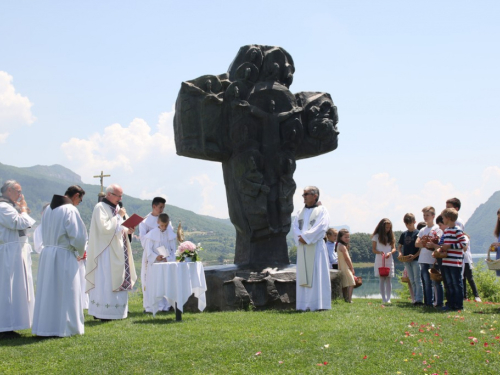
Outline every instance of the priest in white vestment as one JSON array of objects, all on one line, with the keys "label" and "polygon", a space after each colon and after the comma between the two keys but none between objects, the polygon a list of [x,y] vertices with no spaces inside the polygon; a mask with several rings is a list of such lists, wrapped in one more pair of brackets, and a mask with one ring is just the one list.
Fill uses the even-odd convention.
[{"label": "priest in white vestment", "polygon": [[26,230],[36,222],[28,214],[28,208],[22,192],[20,184],[13,180],[7,180],[1,188],[0,207],[0,332],[7,332],[17,330],[29,329],[32,323],[34,304],[34,292],[31,265],[31,247],[26,236]]},{"label": "priest in white vestment", "polygon": [[152,202],[152,212],[147,215],[144,219],[139,225],[139,235],[143,251],[141,271],[141,285],[143,296],[143,302],[144,312],[151,312],[148,309],[147,299],[145,297],[146,293],[147,273],[147,268],[148,264],[147,257],[147,253],[145,245],[146,241],[146,235],[153,229],[158,227],[158,218],[165,208],[166,200],[161,197],[155,197]]},{"label": "priest in white vestment", "polygon": [[42,242],[43,250],[40,257],[38,272],[36,297],[32,333],[39,336],[54,336],[65,337],[84,333],[84,318],[82,304],[82,292],[78,258],[83,256],[87,241],[87,231],[76,206],[80,203],[85,191],[75,184],[74,188],[78,190],[71,198],[67,196],[54,195],[50,205],[45,209],[42,219]]},{"label": "priest in white vestment", "polygon": [[[153,229],[146,235],[145,240],[144,250],[146,254],[147,264],[146,280],[149,287],[145,289],[143,297],[146,312],[153,312],[154,295],[152,294],[153,289],[151,284],[153,279],[151,267],[155,262],[175,262],[176,258],[175,254],[176,250],[176,236],[170,223],[170,219],[168,215],[163,213],[158,216],[157,227]],[[164,298],[158,302],[158,307],[157,311],[168,311],[171,306],[164,296]],[[165,253],[165,255],[161,254],[160,247]]]},{"label": "priest in white vestment", "polygon": [[312,186],[304,188],[303,196],[305,205],[298,213],[293,224],[294,235],[297,245],[297,275],[296,298],[296,309],[306,311],[324,310],[331,308],[331,285],[329,269],[327,249],[324,241],[325,234],[329,227],[329,214],[324,206],[318,205],[319,193],[319,188]]},{"label": "priest in white vestment", "polygon": [[124,192],[120,186],[113,184],[106,189],[106,195],[102,202],[98,203],[94,209],[91,222],[87,252],[86,289],[89,294],[89,306],[88,313],[98,319],[104,320],[125,319],[128,313],[128,292],[132,290],[137,278],[128,235],[134,233],[134,228],[129,229],[122,226],[123,218],[126,214],[126,210],[118,205]]}]

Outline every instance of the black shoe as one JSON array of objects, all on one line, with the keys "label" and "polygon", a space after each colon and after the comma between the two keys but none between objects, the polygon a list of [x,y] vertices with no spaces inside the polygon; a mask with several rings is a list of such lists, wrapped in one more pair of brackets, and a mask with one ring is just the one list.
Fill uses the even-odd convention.
[{"label": "black shoe", "polygon": [[417,306],[423,306],[424,305],[423,302],[416,302],[412,305]]}]

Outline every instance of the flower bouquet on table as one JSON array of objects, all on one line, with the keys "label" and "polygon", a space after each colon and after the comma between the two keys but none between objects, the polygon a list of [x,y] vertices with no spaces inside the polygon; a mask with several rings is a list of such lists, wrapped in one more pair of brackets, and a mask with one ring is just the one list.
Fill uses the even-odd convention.
[{"label": "flower bouquet on table", "polygon": [[183,241],[178,247],[176,254],[176,260],[179,262],[194,262],[198,261],[198,252],[203,250],[200,243],[196,245],[190,241]]}]

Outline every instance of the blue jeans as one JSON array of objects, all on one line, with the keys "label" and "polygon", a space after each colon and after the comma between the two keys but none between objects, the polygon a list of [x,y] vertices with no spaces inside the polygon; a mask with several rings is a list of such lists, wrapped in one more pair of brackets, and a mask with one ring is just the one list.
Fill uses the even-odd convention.
[{"label": "blue jeans", "polygon": [[434,266],[432,264],[420,263],[420,267],[421,275],[423,282],[423,291],[425,295],[426,305],[429,306],[433,306],[434,294],[433,287],[436,287],[437,291],[437,306],[443,306],[443,287],[441,282],[436,282],[430,279],[430,276],[428,270]]},{"label": "blue jeans", "polygon": [[413,261],[405,263],[405,268],[407,272],[414,294],[415,302],[422,302],[423,298],[423,289],[420,272],[420,269],[418,261]]},{"label": "blue jeans", "polygon": [[463,296],[462,267],[442,266],[442,272],[446,279],[446,283],[449,290],[449,307],[453,309],[462,310],[463,308]]}]

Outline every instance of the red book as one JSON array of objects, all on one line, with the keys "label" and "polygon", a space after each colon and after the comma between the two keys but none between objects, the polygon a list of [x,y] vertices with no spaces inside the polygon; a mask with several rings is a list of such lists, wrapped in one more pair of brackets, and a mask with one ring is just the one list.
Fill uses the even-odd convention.
[{"label": "red book", "polygon": [[134,214],[128,218],[122,225],[128,228],[133,228],[135,227],[144,220],[144,218],[136,214]]}]

